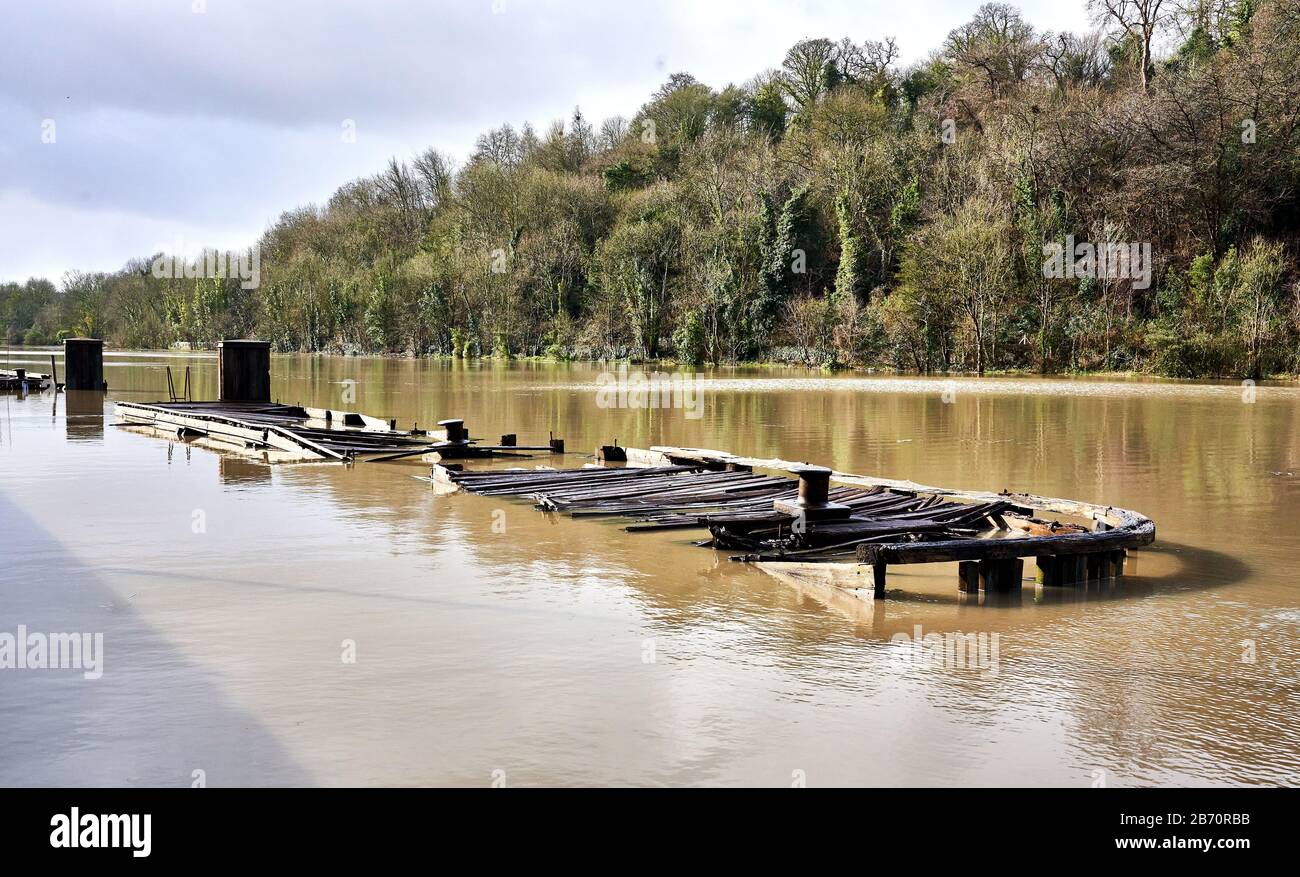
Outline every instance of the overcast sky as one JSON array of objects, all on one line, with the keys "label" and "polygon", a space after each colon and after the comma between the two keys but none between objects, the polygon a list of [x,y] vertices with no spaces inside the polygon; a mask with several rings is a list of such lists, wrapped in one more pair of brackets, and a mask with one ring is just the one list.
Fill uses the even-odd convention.
[{"label": "overcast sky", "polygon": [[[641,0],[356,0],[0,0],[0,282],[42,275],[57,280],[68,270],[118,270],[127,260],[156,252],[250,245],[284,209],[325,200],[342,182],[379,171],[389,156],[408,157],[432,144],[463,161],[478,133],[505,122],[532,121],[539,129],[579,107],[593,124],[614,113],[630,117],[670,73],[685,70],[716,89],[778,65],[787,47],[804,37],[897,38],[906,63],[924,56],[978,8],[979,0]],[[1081,30],[1087,26],[1083,0],[1027,0],[1016,4],[1038,29]],[[355,125],[355,143],[341,136],[346,119]]]}]

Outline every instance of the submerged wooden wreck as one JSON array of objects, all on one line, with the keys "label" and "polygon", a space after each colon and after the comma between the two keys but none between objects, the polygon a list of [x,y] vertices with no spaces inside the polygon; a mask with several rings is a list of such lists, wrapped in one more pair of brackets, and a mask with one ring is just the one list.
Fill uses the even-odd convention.
[{"label": "submerged wooden wreck", "polygon": [[46,374],[30,372],[24,369],[0,369],[0,392],[7,393],[37,393],[52,389],[56,392],[63,390],[63,384],[59,382],[54,374]]},{"label": "submerged wooden wreck", "polygon": [[267,402],[164,402],[140,403],[119,401],[114,408],[122,426],[144,427],[183,440],[203,439],[234,450],[264,454],[269,462],[352,461],[383,462],[427,457],[432,460],[466,459],[525,455],[521,451],[563,452],[563,440],[554,439],[546,446],[518,446],[512,436],[503,436],[510,444],[486,445],[468,437],[462,420],[441,421],[441,438],[417,427],[399,431],[395,422],[360,413]]},{"label": "submerged wooden wreck", "polygon": [[459,460],[522,455],[529,450],[563,454],[565,442],[552,436],[546,445],[520,446],[512,434],[489,446],[471,437],[462,419],[442,420],[440,438],[420,429],[398,430],[395,422],[356,413],[270,402],[269,344],[255,341],[223,341],[218,348],[219,401],[117,402],[116,411],[123,424],[258,453],[271,462],[291,460],[369,461],[434,460],[432,479],[478,495],[529,498],[538,509],[580,517],[628,518],[627,532],[704,529],[710,536],[697,544],[732,553],[733,560],[763,564],[765,568],[799,566],[849,567],[857,574],[870,569],[872,596],[884,596],[890,565],[957,562],[959,590],[968,593],[1015,591],[1022,586],[1025,558],[1034,558],[1042,585],[1074,585],[1122,576],[1126,552],[1154,542],[1155,524],[1140,513],[1120,508],[1014,492],[970,492],[832,471],[828,468],[781,460],[747,458],[720,451],[677,447],[627,448],[611,445],[596,450],[598,464],[569,469],[544,468],[465,471]]},{"label": "submerged wooden wreck", "polygon": [[118,401],[114,409],[120,425],[147,429],[179,439],[210,442],[217,446],[262,456],[268,462],[327,461],[349,463],[359,459],[369,462],[428,459],[433,461],[527,455],[528,450],[563,454],[564,440],[551,437],[546,446],[519,446],[514,435],[502,436],[499,445],[489,445],[471,437],[462,419],[439,421],[440,436],[418,428],[399,430],[395,421],[355,412],[271,402],[269,343],[251,340],[228,340],[218,343],[218,401],[190,401],[188,373],[183,398],[178,398],[168,369],[170,400],[147,403]]},{"label": "submerged wooden wreck", "polygon": [[848,564],[871,569],[873,596],[885,595],[887,568],[899,564],[958,562],[958,589],[968,593],[1018,590],[1022,586],[1024,558],[1035,558],[1043,585],[1070,585],[1122,576],[1126,551],[1154,542],[1155,524],[1140,513],[1118,508],[1020,493],[969,492],[851,474],[789,461],[746,458],[719,451],[659,446],[648,450],[606,446],[597,455],[605,465],[563,470],[544,469],[465,472],[451,467],[435,466],[433,479],[479,495],[530,498],[538,509],[581,517],[615,517],[631,519],[624,529],[632,533],[674,529],[706,529],[711,536],[698,544],[720,550],[737,551],[732,560],[761,563]]}]

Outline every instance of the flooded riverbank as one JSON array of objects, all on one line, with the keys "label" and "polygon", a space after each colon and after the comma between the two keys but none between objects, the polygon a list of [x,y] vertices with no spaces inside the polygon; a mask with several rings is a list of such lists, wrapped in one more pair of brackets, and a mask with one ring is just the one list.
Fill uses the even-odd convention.
[{"label": "flooded riverbank", "polygon": [[[11,397],[0,401],[0,525],[10,534],[0,575],[0,629],[103,633],[102,677],[64,671],[0,670],[0,698],[12,736],[0,759],[3,784],[187,784],[282,784],[445,784],[1078,785],[1295,783],[1300,777],[1300,712],[1297,707],[1300,614],[1290,522],[1300,510],[1300,395],[1295,386],[1019,378],[913,379],[755,368],[705,372],[698,418],[679,408],[610,408],[597,403],[601,365],[276,356],[271,393],[282,402],[353,409],[427,427],[446,417],[464,417],[476,436],[564,437],[572,466],[599,444],[691,446],[820,463],[845,471],[979,490],[1015,489],[1136,508],[1158,522],[1158,544],[1132,556],[1122,590],[1103,600],[1048,599],[992,608],[959,604],[951,566],[899,568],[900,596],[850,613],[691,543],[698,533],[625,534],[603,520],[552,520],[523,504],[488,497],[435,495],[415,464],[268,466],[112,427],[111,402],[166,398],[165,366],[191,369],[196,399],[215,394],[212,356],[113,351],[106,359],[107,396]],[[997,669],[926,666],[909,656],[919,632],[997,634]]]}]

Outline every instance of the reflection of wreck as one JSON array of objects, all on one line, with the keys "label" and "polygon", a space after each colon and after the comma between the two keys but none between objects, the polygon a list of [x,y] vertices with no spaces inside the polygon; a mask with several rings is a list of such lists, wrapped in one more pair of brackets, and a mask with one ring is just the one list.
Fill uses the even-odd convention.
[{"label": "reflection of wreck", "polygon": [[792,564],[829,563],[871,568],[873,594],[884,595],[887,566],[895,564],[958,562],[960,590],[969,593],[1019,590],[1023,575],[1023,557],[1037,558],[1039,581],[1045,585],[1072,585],[1122,576],[1126,550],[1154,542],[1154,523],[1137,512],[1027,494],[968,492],[848,474],[786,461],[744,458],[718,451],[669,447],[646,450],[606,446],[598,454],[604,462],[626,462],[627,466],[556,470],[501,470],[468,472],[435,466],[433,478],[482,495],[531,497],[539,508],[580,517],[621,517],[634,519],[626,530],[707,529],[712,537],[701,545],[743,552],[732,559],[778,564],[786,572]]}]

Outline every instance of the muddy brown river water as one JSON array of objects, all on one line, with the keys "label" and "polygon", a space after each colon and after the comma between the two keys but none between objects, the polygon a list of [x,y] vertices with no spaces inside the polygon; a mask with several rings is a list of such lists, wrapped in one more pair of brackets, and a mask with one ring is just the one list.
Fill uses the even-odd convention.
[{"label": "muddy brown river water", "polygon": [[[0,632],[102,632],[102,674],[11,666],[0,669],[0,785],[594,785],[1212,785],[1300,783],[1300,391],[1296,385],[1014,378],[926,379],[755,369],[705,371],[699,410],[610,408],[596,403],[600,364],[455,363],[367,358],[275,356],[272,395],[285,402],[360,410],[411,424],[463,416],[476,437],[515,432],[523,445],[563,436],[573,466],[600,443],[683,445],[821,463],[846,471],[977,490],[1013,489],[1135,508],[1156,520],[1158,543],[1131,556],[1123,585],[1105,594],[1026,588],[1019,604],[983,606],[959,602],[952,565],[890,568],[890,597],[849,609],[692,544],[695,531],[626,535],[615,521],[554,519],[512,500],[434,493],[421,463],[269,466],[112,426],[112,401],[166,398],[165,367],[191,367],[197,399],[215,394],[215,360],[211,355],[109,351],[106,395],[0,397]],[[981,667],[933,665],[910,642],[919,632],[996,634],[996,660]],[[8,354],[12,365],[48,372],[47,351]]]}]

